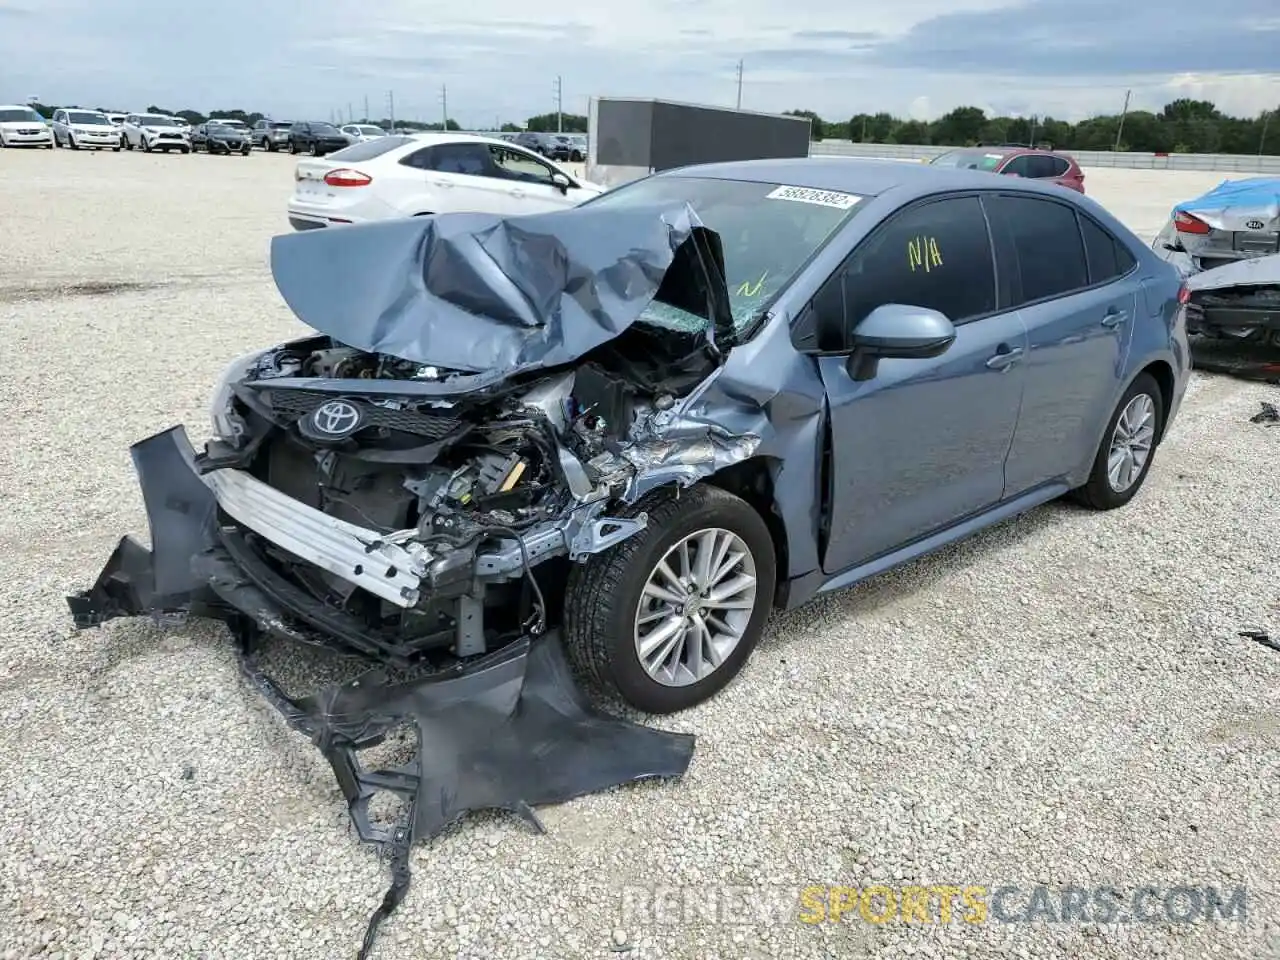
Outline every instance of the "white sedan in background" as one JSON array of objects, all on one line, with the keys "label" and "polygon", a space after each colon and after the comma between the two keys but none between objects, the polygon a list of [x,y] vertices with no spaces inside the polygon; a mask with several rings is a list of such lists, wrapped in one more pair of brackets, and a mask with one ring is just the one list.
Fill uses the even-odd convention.
[{"label": "white sedan in background", "polygon": [[353,143],[364,142],[374,139],[387,136],[387,131],[377,125],[367,124],[347,124],[340,127],[340,131],[348,137]]},{"label": "white sedan in background", "polygon": [[0,147],[34,146],[53,148],[53,135],[49,126],[41,115],[31,107],[24,105],[0,105]]},{"label": "white sedan in background", "polygon": [[295,191],[288,204],[289,224],[300,230],[394,218],[453,212],[475,212],[509,215],[531,214],[574,206],[605,191],[604,187],[579,179],[556,164],[521,147],[492,138],[455,134],[389,135],[359,143],[320,158],[301,160],[295,168]]}]

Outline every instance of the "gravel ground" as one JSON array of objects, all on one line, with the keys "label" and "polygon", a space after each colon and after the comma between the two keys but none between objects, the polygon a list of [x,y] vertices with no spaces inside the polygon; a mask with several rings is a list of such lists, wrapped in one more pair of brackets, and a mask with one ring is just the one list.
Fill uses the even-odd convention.
[{"label": "gravel ground", "polygon": [[[1280,629],[1276,584],[1280,515],[1273,504],[1280,431],[1246,422],[1276,388],[1199,376],[1140,498],[1108,516],[1055,505],[774,622],[741,680],[710,704],[662,723],[701,737],[684,782],[638,785],[542,811],[549,835],[533,836],[513,818],[477,817],[414,851],[414,888],[379,940],[375,957],[557,958],[902,957],[1279,957],[1280,654],[1235,635],[1244,624]],[[166,632],[134,621],[75,635],[62,596],[91,582],[121,533],[146,530],[127,445],[180,419],[204,435],[206,395],[228,359],[301,330],[273,291],[266,263],[268,237],[282,229],[292,173],[288,157],[169,156],[0,151],[0,323],[5,339],[0,462],[0,957],[350,957],[387,882],[380,864],[345,832],[339,794],[320,756],[241,683],[221,629],[199,625]],[[746,886],[756,910],[772,896],[793,915],[804,885],[873,883],[999,884],[1248,885],[1249,922],[1098,924],[799,924],[785,915],[757,924],[746,911],[676,923],[636,907],[645,891],[678,884],[692,905],[720,902],[726,885]],[[1211,186],[1221,175],[1089,170],[1090,191],[1150,238],[1172,202]]]}]

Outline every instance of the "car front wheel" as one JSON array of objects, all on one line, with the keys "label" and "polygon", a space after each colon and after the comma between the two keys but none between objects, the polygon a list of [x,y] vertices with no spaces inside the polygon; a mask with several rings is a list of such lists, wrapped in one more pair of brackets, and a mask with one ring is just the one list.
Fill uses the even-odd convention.
[{"label": "car front wheel", "polygon": [[753,507],[734,495],[711,485],[698,485],[678,493],[668,490],[644,499],[631,513],[647,512],[647,527],[620,544],[572,568],[567,586],[564,618],[566,650],[577,668],[594,686],[644,712],[666,714],[692,707],[722,690],[741,669],[762,634],[773,604],[776,582],[776,557],[768,526]]},{"label": "car front wheel", "polygon": [[1122,397],[1113,413],[1095,458],[1089,479],[1084,485],[1071,492],[1074,500],[1094,510],[1110,510],[1127,504],[1137,493],[1145,481],[1162,433],[1165,412],[1162,393],[1155,379],[1146,372],[1136,378]]}]

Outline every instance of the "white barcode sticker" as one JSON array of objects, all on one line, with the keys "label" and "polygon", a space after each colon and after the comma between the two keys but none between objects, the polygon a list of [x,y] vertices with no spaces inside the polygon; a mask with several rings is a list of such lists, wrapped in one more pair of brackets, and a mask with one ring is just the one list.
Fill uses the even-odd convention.
[{"label": "white barcode sticker", "polygon": [[787,200],[825,206],[846,210],[851,208],[863,198],[845,193],[795,186],[780,186],[767,195],[766,199]]}]

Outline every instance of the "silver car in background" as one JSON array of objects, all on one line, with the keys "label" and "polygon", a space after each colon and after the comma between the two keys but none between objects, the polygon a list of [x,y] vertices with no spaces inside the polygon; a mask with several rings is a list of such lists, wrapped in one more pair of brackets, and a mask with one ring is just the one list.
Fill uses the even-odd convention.
[{"label": "silver car in background", "polygon": [[1152,244],[1158,254],[1188,275],[1227,266],[1238,262],[1280,253],[1280,177],[1255,177],[1225,181],[1197,198],[1178,204],[1171,213],[1170,219]]}]

